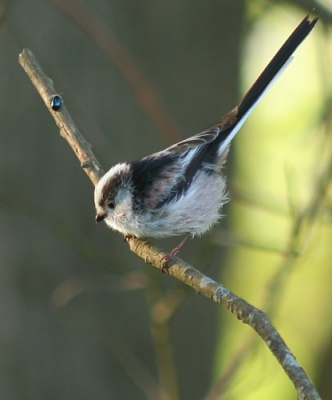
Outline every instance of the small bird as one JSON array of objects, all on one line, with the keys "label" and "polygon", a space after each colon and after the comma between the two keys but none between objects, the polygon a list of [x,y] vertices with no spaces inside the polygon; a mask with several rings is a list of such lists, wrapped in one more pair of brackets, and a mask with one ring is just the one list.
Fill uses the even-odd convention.
[{"label": "small bird", "polygon": [[96,186],[94,194],[96,213],[96,223],[104,220],[109,227],[122,233],[127,237],[145,237],[162,238],[179,235],[186,235],[185,239],[166,257],[167,260],[176,256],[188,237],[202,234],[210,229],[221,217],[221,208],[228,200],[226,188],[226,180],[222,173],[222,168],[226,160],[231,141],[244,123],[257,104],[293,59],[293,53],[314,27],[318,18],[310,20],[308,14],[289,37],[245,95],[240,103],[221,119],[194,136],[173,145],[163,150],[136,161],[120,163],[112,167],[100,180]]}]

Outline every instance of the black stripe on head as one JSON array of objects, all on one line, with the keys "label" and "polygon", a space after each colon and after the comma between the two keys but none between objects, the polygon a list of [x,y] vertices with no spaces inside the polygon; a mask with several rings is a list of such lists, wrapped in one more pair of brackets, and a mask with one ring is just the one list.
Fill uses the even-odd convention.
[{"label": "black stripe on head", "polygon": [[129,170],[127,162],[121,165],[122,169],[120,169],[112,175],[105,181],[99,202],[99,205],[102,206],[107,200],[114,199],[119,189],[128,186],[130,183],[130,177]]}]

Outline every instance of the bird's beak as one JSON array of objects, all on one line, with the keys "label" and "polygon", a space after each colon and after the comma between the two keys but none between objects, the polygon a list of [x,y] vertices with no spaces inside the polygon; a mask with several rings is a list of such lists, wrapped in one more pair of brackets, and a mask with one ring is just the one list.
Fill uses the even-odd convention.
[{"label": "bird's beak", "polygon": [[105,213],[97,213],[95,219],[96,223],[98,223],[105,219],[105,217],[108,215]]}]

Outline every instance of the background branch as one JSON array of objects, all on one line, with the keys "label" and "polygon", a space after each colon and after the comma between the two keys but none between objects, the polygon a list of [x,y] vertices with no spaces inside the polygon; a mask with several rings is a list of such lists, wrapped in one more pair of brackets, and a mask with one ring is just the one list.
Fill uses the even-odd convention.
[{"label": "background branch", "polygon": [[[282,366],[284,370],[297,389],[299,400],[321,399],[307,375],[276,330],[263,312],[254,307],[241,298],[235,295],[222,285],[209,278],[180,259],[175,259],[170,262],[167,272],[195,290],[219,304],[232,313],[242,322],[251,326],[261,337]],[[98,182],[103,173],[102,169],[95,157],[90,146],[77,129],[64,104],[58,112],[51,109],[51,98],[57,94],[53,86],[52,80],[45,75],[31,51],[25,48],[19,57],[19,61],[45,103],[59,127],[61,136],[66,139],[78,158],[82,167],[85,171],[94,185]],[[132,238],[127,241],[131,250],[148,263],[160,269],[164,268],[163,263],[164,252],[142,239]]]},{"label": "background branch", "polygon": [[180,140],[178,128],[155,92],[151,84],[141,71],[131,56],[111,32],[105,24],[103,20],[93,13],[91,9],[74,0],[49,0],[49,3],[58,9],[80,27],[96,44],[108,58],[112,64],[117,67],[128,87],[133,93],[140,107],[153,123],[164,139],[165,143],[169,143]]}]

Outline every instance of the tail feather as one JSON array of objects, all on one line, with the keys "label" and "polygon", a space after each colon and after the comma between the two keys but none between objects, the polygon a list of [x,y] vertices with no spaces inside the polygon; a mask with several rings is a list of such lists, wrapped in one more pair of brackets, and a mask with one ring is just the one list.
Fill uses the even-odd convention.
[{"label": "tail feather", "polygon": [[262,96],[270,87],[274,83],[275,78],[279,76],[279,72],[282,72],[291,60],[291,56],[297,48],[312,30],[318,20],[318,17],[310,21],[307,15],[285,42],[270,62],[245,95],[238,107],[238,119],[241,119],[247,112]]},{"label": "tail feather", "polygon": [[[314,27],[319,18],[318,17],[310,20],[308,14],[297,27],[285,42],[247,92],[237,107],[230,112],[233,116],[236,112],[236,122],[230,127],[222,131],[219,138],[221,145],[219,146],[218,153],[221,156],[233,138],[243,125],[246,120],[256,106],[270,88],[284,71],[293,58],[292,54],[311,31]],[[226,115],[219,123],[221,127],[228,118],[229,120],[229,115]]]},{"label": "tail feather", "polygon": [[314,27],[319,18],[315,18],[309,21],[309,15],[303,20],[289,37],[245,95],[239,105],[232,110],[219,121],[198,134],[166,149],[170,152],[184,152],[189,161],[184,173],[184,179],[179,182],[173,189],[174,195],[173,197],[182,195],[188,188],[198,170],[202,165],[202,163],[221,166],[225,162],[230,142],[242,126],[254,108],[266,92],[272,85],[292,60],[292,54]]}]

